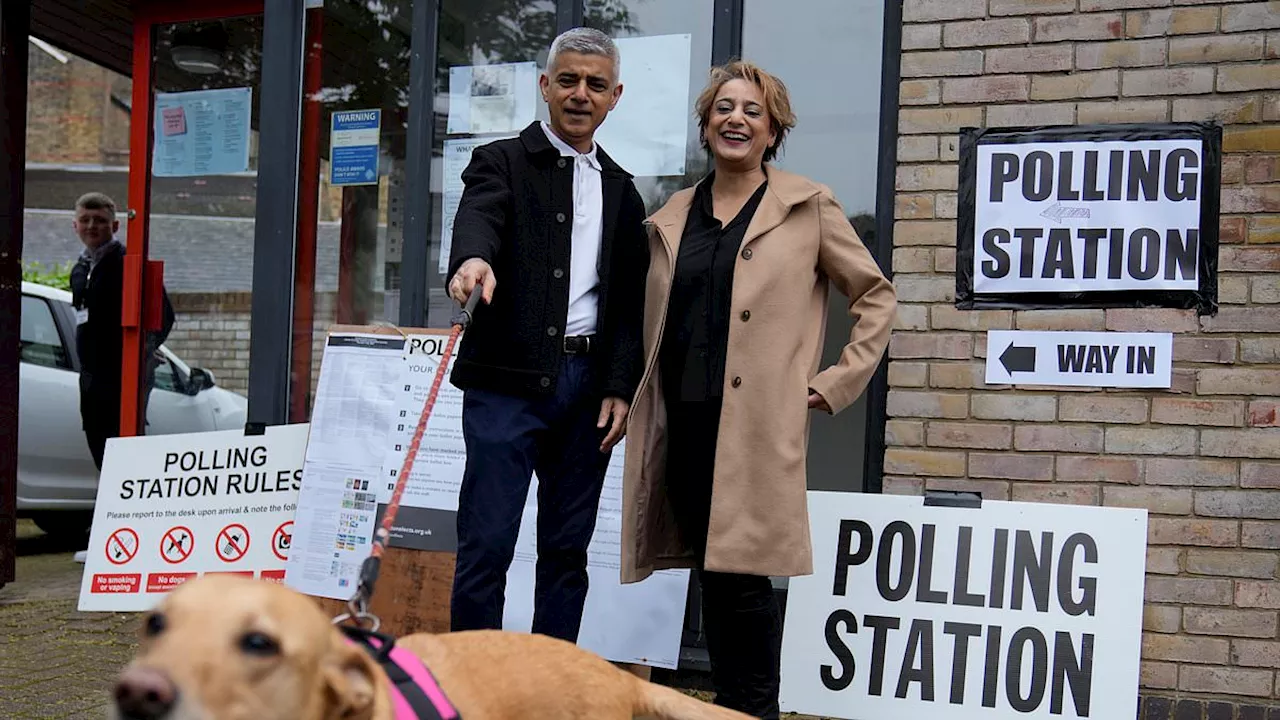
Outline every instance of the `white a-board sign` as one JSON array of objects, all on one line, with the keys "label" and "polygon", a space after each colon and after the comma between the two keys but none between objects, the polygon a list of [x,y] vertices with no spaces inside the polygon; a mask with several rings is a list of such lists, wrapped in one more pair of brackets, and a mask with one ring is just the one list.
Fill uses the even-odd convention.
[{"label": "white a-board sign", "polygon": [[1132,720],[1137,709],[1145,560],[1146,510],[986,501],[979,507],[925,505],[925,498],[832,492],[809,492],[815,573],[790,580],[783,638],[781,699],[783,710],[853,720],[892,718],[936,718],[940,720],[1002,720],[1014,718]]},{"label": "white a-board sign", "polygon": [[145,611],[182,583],[204,574],[230,573],[283,583],[285,562],[291,548],[293,520],[301,478],[308,428],[306,424],[268,427],[263,435],[246,435],[242,430],[117,438],[107,440],[78,607],[82,611]]},{"label": "white a-board sign", "polygon": [[1117,306],[1169,306],[1212,312],[1216,305],[1221,128],[1208,123],[1164,123],[1160,124],[1037,128],[964,128],[961,135],[957,230],[957,305],[963,309],[976,307]]},{"label": "white a-board sign", "polygon": [[985,369],[985,382],[990,385],[1037,385],[1148,388],[1168,388],[1171,384],[1172,360],[1172,333],[1141,333],[1054,331],[989,331],[988,350]]}]

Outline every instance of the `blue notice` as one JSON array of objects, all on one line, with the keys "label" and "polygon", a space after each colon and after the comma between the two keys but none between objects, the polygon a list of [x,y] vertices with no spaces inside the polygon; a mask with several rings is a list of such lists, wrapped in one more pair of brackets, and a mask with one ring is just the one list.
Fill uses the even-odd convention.
[{"label": "blue notice", "polygon": [[331,120],[331,132],[330,183],[335,186],[369,185],[378,184],[380,140],[381,109],[343,111],[333,113]]}]

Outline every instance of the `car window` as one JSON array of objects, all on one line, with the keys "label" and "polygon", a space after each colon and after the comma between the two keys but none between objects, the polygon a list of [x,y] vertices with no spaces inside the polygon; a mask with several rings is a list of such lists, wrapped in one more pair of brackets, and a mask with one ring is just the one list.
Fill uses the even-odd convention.
[{"label": "car window", "polygon": [[51,309],[46,301],[37,297],[24,295],[22,299],[20,339],[21,348],[20,357],[21,361],[36,365],[53,368],[71,369],[70,360],[54,319]]},{"label": "car window", "polygon": [[157,357],[159,363],[155,370],[154,381],[154,388],[158,390],[163,390],[175,392],[181,392],[181,383],[172,363],[163,355],[157,352]]}]

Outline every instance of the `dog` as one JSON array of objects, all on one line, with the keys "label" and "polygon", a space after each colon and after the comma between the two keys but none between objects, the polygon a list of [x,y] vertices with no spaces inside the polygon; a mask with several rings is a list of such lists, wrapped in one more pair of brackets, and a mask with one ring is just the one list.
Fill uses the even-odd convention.
[{"label": "dog", "polygon": [[[314,600],[278,584],[237,576],[206,575],[179,586],[143,618],[137,655],[118,675],[110,717],[120,720],[390,720],[395,717],[390,679],[366,649],[353,643],[327,618]],[[715,706],[666,687],[646,681],[569,642],[541,635],[488,630],[438,634],[412,634],[394,642],[422,660],[464,720],[622,720],[640,716],[666,720],[746,720],[746,714]]]}]

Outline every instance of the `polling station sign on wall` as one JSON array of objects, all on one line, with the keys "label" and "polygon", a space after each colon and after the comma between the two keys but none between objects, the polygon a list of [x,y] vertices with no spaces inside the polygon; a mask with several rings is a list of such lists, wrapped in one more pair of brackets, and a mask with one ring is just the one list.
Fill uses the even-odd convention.
[{"label": "polling station sign on wall", "polygon": [[145,611],[181,584],[206,573],[233,573],[283,584],[286,560],[292,547],[293,524],[308,436],[308,424],[269,427],[262,436],[233,431],[114,438],[108,441],[100,478],[78,608],[82,611]]},{"label": "polling station sign on wall", "polygon": [[960,137],[956,277],[956,305],[960,308],[1163,307],[1194,308],[1202,314],[1216,313],[1221,141],[1221,127],[1209,122],[1024,128],[963,128]]},{"label": "polling station sign on wall", "polygon": [[987,501],[979,507],[929,506],[923,497],[809,492],[809,507],[814,554],[814,574],[790,580],[783,642],[781,699],[783,710],[853,720],[889,718],[937,718],[941,720],[1000,720],[1016,718],[1132,720],[1137,708],[1147,521],[1145,510]]}]

